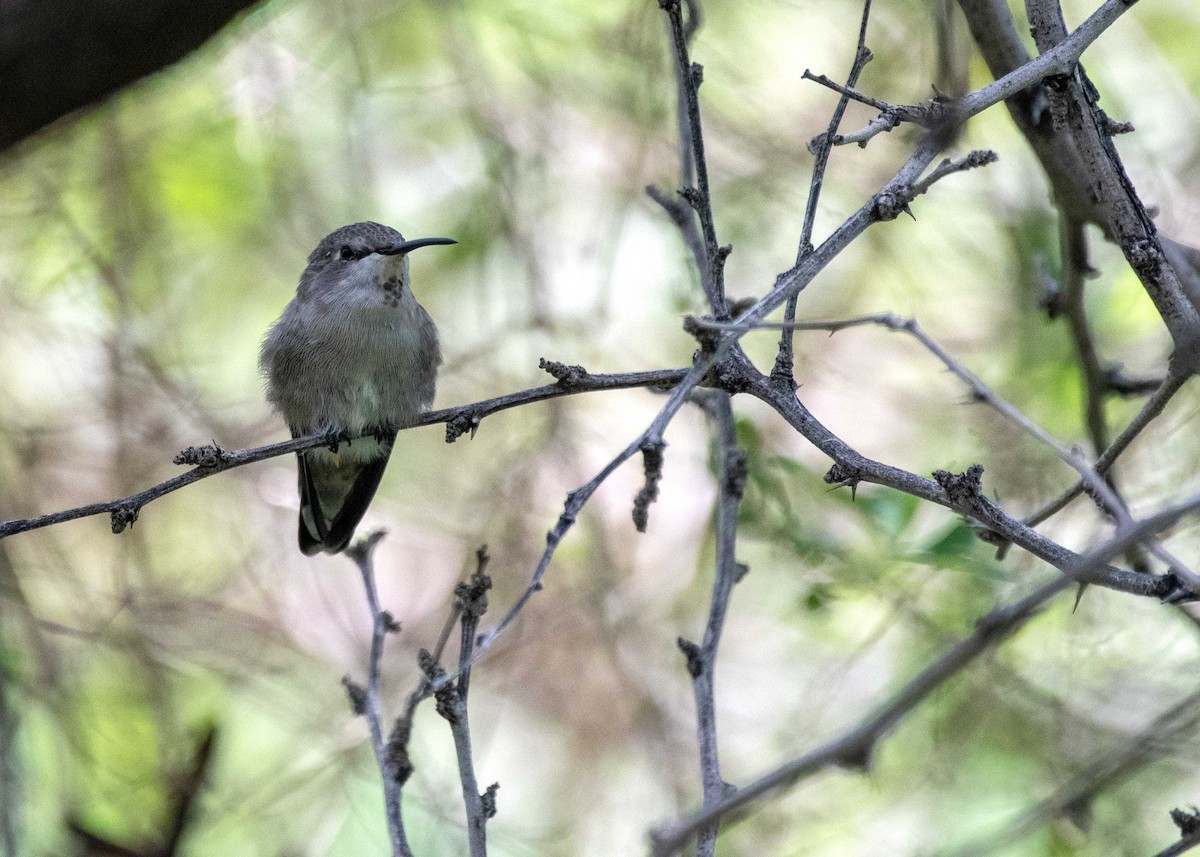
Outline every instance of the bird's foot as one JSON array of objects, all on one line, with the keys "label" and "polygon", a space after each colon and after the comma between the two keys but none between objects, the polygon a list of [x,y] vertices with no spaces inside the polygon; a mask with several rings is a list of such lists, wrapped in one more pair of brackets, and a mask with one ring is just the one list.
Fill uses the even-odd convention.
[{"label": "bird's foot", "polygon": [[332,454],[337,454],[341,443],[344,442],[348,445],[352,442],[348,432],[342,430],[330,429],[325,434],[326,445]]}]

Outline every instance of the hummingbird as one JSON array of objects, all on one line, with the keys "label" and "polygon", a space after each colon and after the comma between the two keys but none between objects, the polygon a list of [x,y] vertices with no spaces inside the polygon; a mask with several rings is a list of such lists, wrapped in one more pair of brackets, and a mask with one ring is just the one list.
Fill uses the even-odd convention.
[{"label": "hummingbird", "polygon": [[406,239],[396,229],[374,222],[359,222],[337,229],[321,240],[308,258],[294,297],[266,334],[258,362],[267,383],[267,399],[286,422],[293,437],[325,433],[330,445],[298,452],[299,548],[306,555],[341,552],[349,544],[379,485],[398,432],[432,404],[441,357],[436,325],[411,292],[407,254],[420,247],[457,243],[449,238]]}]

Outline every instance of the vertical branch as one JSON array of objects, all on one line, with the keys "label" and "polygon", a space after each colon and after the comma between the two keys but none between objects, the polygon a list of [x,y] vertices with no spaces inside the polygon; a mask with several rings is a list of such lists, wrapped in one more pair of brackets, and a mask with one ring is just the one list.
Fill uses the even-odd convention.
[{"label": "vertical branch", "polygon": [[[809,193],[796,259],[797,265],[813,250],[812,239],[816,212],[823,185],[823,179],[833,145],[833,140],[849,102],[849,96],[844,93],[840,96],[825,134],[809,144],[815,158]],[[794,330],[789,326],[794,320],[799,294],[789,297],[785,308],[784,323],[772,376],[790,381],[794,380]],[[872,0],[865,0],[854,61],[846,83],[847,88],[854,88],[862,71],[873,56],[866,47],[865,42]]]},{"label": "vertical branch", "polygon": [[[676,113],[678,136],[680,179],[680,187],[692,187],[695,183],[695,163],[692,150],[691,135],[684,71],[678,63],[672,63],[672,70],[676,85]],[[688,16],[684,28],[684,41],[690,47],[693,37],[700,27],[702,18],[698,0],[687,0]],[[671,35],[671,23],[668,17],[666,23],[669,35]]]},{"label": "vertical branch", "polygon": [[[746,456],[736,444],[735,425],[728,393],[720,392],[697,397],[714,424],[719,486],[716,514],[716,570],[708,618],[702,644],[698,645],[681,637],[677,643],[687,659],[687,667],[692,680],[697,713],[697,726],[704,808],[714,807],[725,797],[730,789],[720,774],[715,708],[715,668],[717,652],[732,589],[745,573],[745,568],[736,562],[737,515],[747,472]],[[719,818],[697,831],[697,857],[713,857],[719,827]]]},{"label": "vertical branch", "polygon": [[383,738],[379,699],[380,666],[385,637],[388,632],[398,630],[398,625],[389,613],[380,609],[374,575],[373,551],[386,532],[376,531],[347,550],[346,555],[354,561],[362,577],[372,620],[372,636],[368,667],[367,685],[365,689],[353,683],[348,676],[342,680],[350,695],[355,711],[367,717],[373,749],[383,782],[385,807],[392,857],[414,857],[407,842],[401,815],[401,785],[404,777],[393,762],[388,743]]},{"label": "vertical branch", "polygon": [[1095,454],[1099,455],[1108,446],[1104,402],[1109,387],[1107,376],[1100,362],[1084,306],[1084,279],[1093,272],[1088,261],[1087,243],[1083,223],[1064,214],[1061,220],[1061,235],[1064,294],[1063,310],[1069,326],[1084,380],[1085,423]]},{"label": "vertical branch", "polygon": [[[680,192],[699,217],[705,252],[705,265],[701,272],[706,292],[716,319],[722,321],[729,319],[729,309],[725,298],[723,276],[724,262],[731,248],[720,247],[717,240],[711,204],[711,197],[698,97],[698,91],[703,75],[702,65],[692,63],[689,58],[688,37],[683,21],[680,0],[659,0],[659,5],[666,13],[675,53],[675,71],[686,107],[686,123],[680,118],[681,129],[686,125],[690,140],[690,154],[696,181],[683,187]],[[699,20],[694,16],[698,6],[689,2],[693,21]],[[681,174],[688,174],[686,159],[681,165]]]},{"label": "vertical branch", "polygon": [[[467,703],[472,659],[479,620],[487,611],[487,592],[493,584],[485,569],[490,558],[485,544],[476,551],[477,569],[469,582],[460,583],[456,588],[456,597],[461,613],[461,638],[457,681],[436,692],[438,712],[449,722],[455,745],[467,823],[470,857],[486,857],[486,821],[496,813],[495,795],[499,784],[492,784],[483,795],[479,792],[474,769]],[[435,676],[427,672],[431,681]]]}]

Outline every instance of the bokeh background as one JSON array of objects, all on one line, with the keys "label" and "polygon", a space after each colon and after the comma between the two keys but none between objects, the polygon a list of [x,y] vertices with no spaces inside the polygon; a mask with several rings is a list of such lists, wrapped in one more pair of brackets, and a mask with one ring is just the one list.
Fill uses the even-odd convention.
[{"label": "bokeh background", "polygon": [[[540,356],[606,372],[688,366],[694,346],[680,320],[704,306],[685,246],[643,187],[678,185],[674,87],[662,15],[655,2],[269,0],[182,62],[21,144],[0,159],[0,519],[22,517],[130,494],[177,473],[172,454],[190,444],[250,447],[285,438],[255,367],[260,337],[290,297],[309,250],[332,228],[366,218],[460,243],[413,255],[413,289],[439,324],[445,355],[436,406],[460,404],[544,383]],[[357,572],[345,557],[302,558],[295,547],[295,463],[283,458],[231,471],[155,502],[118,538],[99,516],[0,542],[0,826],[7,855],[86,854],[80,830],[135,848],[162,840],[174,790],[203,733],[215,726],[212,764],[182,841],[186,855],[363,855],[387,850],[380,791],[363,720],[352,718],[340,677],[364,675],[370,624]],[[1152,854],[1176,838],[1167,810],[1200,800],[1195,699],[1146,739],[1148,724],[1197,690],[1200,632],[1179,610],[1092,588],[1075,611],[1065,595],[1029,628],[925,702],[881,747],[870,775],[830,772],[770,801],[722,835],[723,855]],[[697,805],[699,789],[691,689],[675,639],[702,633],[712,572],[710,436],[696,408],[672,423],[661,495],[641,536],[629,519],[642,468],[632,461],[598,491],[514,629],[475,672],[471,700],[479,782],[502,784],[489,842],[494,855],[641,854],[649,824]],[[735,399],[739,436],[751,460],[738,557],[752,569],[735,593],[716,678],[724,776],[737,784],[843,730],[971,628],[975,618],[1054,574],[1017,550],[1002,563],[954,516],[884,488],[830,492],[821,477],[830,463],[759,404]],[[957,149],[994,148],[1000,162],[941,182],[902,220],[872,228],[803,294],[800,317],[814,319],[888,310],[916,317],[947,349],[1060,439],[1085,445],[1080,374],[1066,326],[1038,306],[1059,266],[1057,228],[1044,177],[1000,107],[972,121]],[[385,705],[394,714],[417,679],[415,651],[433,644],[478,545],[490,545],[496,614],[524,588],[565,497],[637,434],[662,404],[653,392],[632,390],[559,399],[487,418],[474,438],[446,445],[439,426],[404,433],[366,524],[390,531],[377,556],[383,603],[404,625],[385,653]],[[794,258],[812,164],[805,144],[823,129],[836,98],[801,73],[844,75],[853,57],[857,2],[708,2],[692,55],[706,67],[702,98],[719,238],[735,246],[726,272],[732,298],[762,295]],[[919,473],[984,463],[987,492],[1020,515],[1073,482],[1066,467],[968,396],[929,354],[894,333],[798,334],[800,398],[860,452]],[[1109,113],[1139,129],[1117,140],[1131,175],[1165,235],[1200,242],[1200,7],[1186,0],[1138,4],[1084,58]],[[913,103],[956,86],[938,66],[937,3],[875,2],[863,89],[890,102]],[[1162,375],[1170,341],[1118,252],[1095,235],[1087,303],[1103,358],[1137,376]],[[416,853],[463,854],[462,812],[449,732],[427,703],[417,718],[404,811]],[[1134,511],[1149,510],[1198,488],[1195,389],[1180,394],[1119,470]],[[904,130],[834,153],[816,226],[819,240],[877,189],[905,158],[913,138]],[[1013,825],[1140,745],[1145,750],[1070,813]],[[1045,525],[1050,536],[1083,549],[1107,531],[1083,503]],[[989,79],[954,11],[955,79],[978,87]],[[1184,561],[1198,561],[1196,524],[1180,524],[1166,542]],[[775,333],[744,340],[760,367],[770,366]],[[1109,425],[1122,426],[1141,402],[1111,401]],[[851,106],[844,129],[858,129],[872,114]],[[1071,24],[1094,4],[1065,2]]]}]

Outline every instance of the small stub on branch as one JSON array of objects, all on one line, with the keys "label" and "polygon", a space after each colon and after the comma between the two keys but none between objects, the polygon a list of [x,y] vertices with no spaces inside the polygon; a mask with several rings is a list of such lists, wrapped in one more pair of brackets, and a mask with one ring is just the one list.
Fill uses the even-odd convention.
[{"label": "small stub on branch", "polygon": [[557,380],[561,386],[569,388],[578,385],[588,374],[587,370],[579,365],[570,365],[541,358],[539,362],[539,368],[545,371]]},{"label": "small stub on branch", "polygon": [[702,653],[700,648],[697,644],[682,637],[677,637],[677,645],[680,650],[685,656],[688,673],[693,678],[699,677],[703,672],[704,663]]},{"label": "small stub on branch", "polygon": [[973,464],[964,473],[955,474],[942,470],[933,471],[933,478],[945,491],[952,503],[959,505],[970,505],[982,496],[981,478],[984,471],[983,465]]},{"label": "small stub on branch", "polygon": [[1132,122],[1115,120],[1106,115],[1106,130],[1110,136],[1132,133],[1136,130]]},{"label": "small stub on branch", "polygon": [[1171,819],[1179,829],[1182,837],[1192,836],[1200,833],[1200,809],[1193,805],[1190,812],[1177,808],[1171,810],[1170,815]]},{"label": "small stub on branch", "polygon": [[856,489],[861,479],[859,472],[855,469],[839,462],[832,466],[822,479],[827,483],[835,487],[850,487],[852,499],[856,499]]},{"label": "small stub on branch", "polygon": [[638,532],[645,532],[648,522],[649,506],[658,499],[658,487],[662,477],[664,441],[646,441],[642,446],[644,470],[644,484],[634,501],[632,512],[633,521]]},{"label": "small stub on branch", "polygon": [[[455,589],[455,596],[459,600],[464,614],[477,620],[485,614],[488,608],[488,600],[487,593],[492,586],[492,578],[482,571],[476,571],[469,580],[458,583]],[[482,566],[486,568],[486,546],[480,550],[485,551]]]},{"label": "small stub on branch", "polygon": [[485,817],[489,819],[494,817],[497,813],[497,793],[501,785],[497,782],[488,786],[484,793],[480,795],[483,813]]},{"label": "small stub on branch", "polygon": [[364,688],[352,679],[349,675],[344,675],[341,681],[347,692],[353,714],[356,716],[363,716],[366,711],[366,692]]},{"label": "small stub on branch", "polygon": [[882,192],[875,197],[872,212],[877,220],[887,222],[895,219],[902,213],[906,213],[915,220],[915,216],[910,207],[910,198],[908,193]]},{"label": "small stub on branch", "polygon": [[481,417],[474,412],[460,413],[446,422],[446,443],[453,443],[463,435],[469,433],[472,440],[481,421]]},{"label": "small stub on branch", "polygon": [[226,463],[230,458],[229,454],[215,443],[210,445],[200,446],[191,446],[184,449],[175,455],[173,462],[178,465],[194,466],[204,468],[211,468]]},{"label": "small stub on branch", "polygon": [[131,527],[137,520],[139,515],[140,507],[133,505],[125,505],[112,510],[111,515],[111,529],[114,534],[121,534],[127,527]]},{"label": "small stub on branch", "polygon": [[388,738],[386,748],[386,758],[387,766],[395,782],[402,787],[416,769],[406,749],[411,735],[411,721],[401,716],[396,721]]}]

